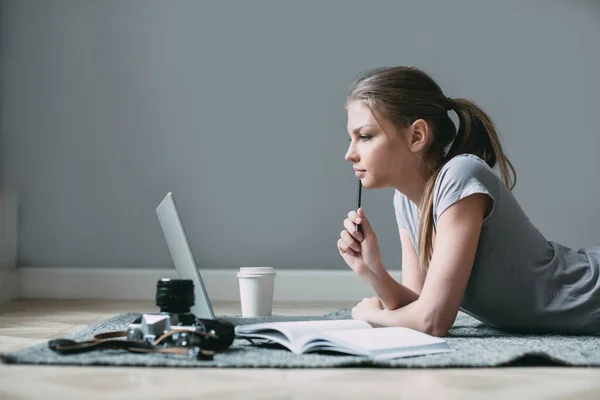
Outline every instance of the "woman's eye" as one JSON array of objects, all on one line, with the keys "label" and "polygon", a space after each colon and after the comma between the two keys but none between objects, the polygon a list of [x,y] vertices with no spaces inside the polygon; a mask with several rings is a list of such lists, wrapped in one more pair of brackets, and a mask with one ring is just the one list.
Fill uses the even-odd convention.
[{"label": "woman's eye", "polygon": [[[360,140],[364,141],[368,140],[373,136],[369,135],[360,135]],[[349,139],[347,140],[351,142],[352,140],[351,138],[347,138]]]}]

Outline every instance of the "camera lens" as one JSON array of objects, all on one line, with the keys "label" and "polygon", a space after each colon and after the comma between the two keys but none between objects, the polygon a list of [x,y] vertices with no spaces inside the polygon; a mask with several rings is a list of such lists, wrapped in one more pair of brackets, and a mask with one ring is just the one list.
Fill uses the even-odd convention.
[{"label": "camera lens", "polygon": [[194,304],[194,285],[192,280],[174,279],[169,279],[165,278],[159,280],[157,283],[155,303],[160,309],[160,312],[175,313],[189,313],[191,308]]}]

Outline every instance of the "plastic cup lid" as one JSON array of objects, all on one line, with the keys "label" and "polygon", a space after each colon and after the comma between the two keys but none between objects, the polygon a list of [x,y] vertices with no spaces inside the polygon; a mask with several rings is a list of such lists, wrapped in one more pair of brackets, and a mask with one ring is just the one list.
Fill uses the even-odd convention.
[{"label": "plastic cup lid", "polygon": [[241,267],[239,271],[240,274],[256,275],[263,274],[270,274],[274,273],[274,268],[270,267]]}]

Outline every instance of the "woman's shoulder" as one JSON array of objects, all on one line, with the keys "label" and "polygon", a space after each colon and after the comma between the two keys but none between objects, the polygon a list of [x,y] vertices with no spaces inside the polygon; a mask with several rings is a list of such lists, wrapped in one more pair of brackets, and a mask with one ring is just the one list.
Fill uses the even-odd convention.
[{"label": "woman's shoulder", "polygon": [[456,202],[470,195],[477,193],[486,194],[492,201],[492,210],[494,209],[497,199],[501,197],[500,180],[498,176],[486,162],[478,156],[471,154],[462,154],[452,158],[442,167],[434,185],[433,199],[434,215],[435,221],[449,207]]},{"label": "woman's shoulder", "polygon": [[473,154],[461,154],[456,156],[455,156],[444,165],[440,171],[440,175],[449,171],[466,175],[482,171],[494,173],[492,169],[487,163],[487,162],[478,156]]},{"label": "woman's shoulder", "polygon": [[462,154],[454,157],[445,164],[440,171],[436,179],[435,186],[437,188],[448,186],[452,187],[461,186],[475,180],[487,185],[495,186],[498,182],[499,177],[487,163],[481,158],[472,154]]}]

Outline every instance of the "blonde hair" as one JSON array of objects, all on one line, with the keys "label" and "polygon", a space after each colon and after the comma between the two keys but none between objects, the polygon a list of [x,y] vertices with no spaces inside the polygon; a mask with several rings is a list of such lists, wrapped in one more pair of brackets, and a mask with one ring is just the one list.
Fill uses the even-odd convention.
[{"label": "blonde hair", "polygon": [[[504,151],[495,127],[488,115],[471,100],[446,97],[437,83],[425,72],[415,67],[397,66],[370,70],[355,79],[346,102],[361,101],[370,109],[374,116],[379,115],[387,119],[399,128],[406,128],[419,118],[425,120],[433,133],[433,141],[427,152],[436,162],[426,183],[419,209],[418,250],[421,268],[427,269],[433,252],[433,192],[435,181],[445,163],[459,154],[473,154],[481,158],[492,168],[498,163],[504,184],[512,191],[516,183],[516,171]],[[454,110],[458,116],[459,124],[458,132],[448,113],[449,110]],[[451,144],[448,152],[443,150]]]}]

